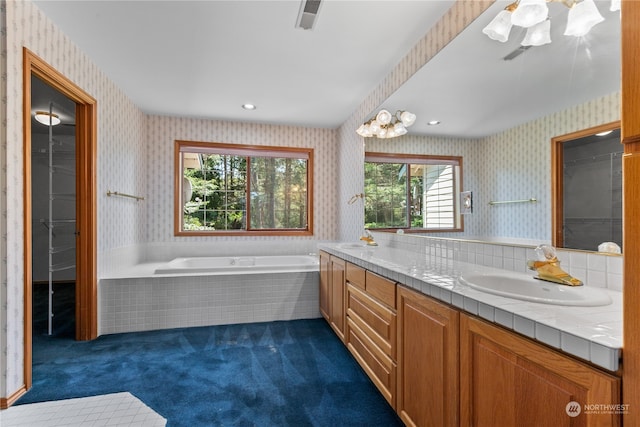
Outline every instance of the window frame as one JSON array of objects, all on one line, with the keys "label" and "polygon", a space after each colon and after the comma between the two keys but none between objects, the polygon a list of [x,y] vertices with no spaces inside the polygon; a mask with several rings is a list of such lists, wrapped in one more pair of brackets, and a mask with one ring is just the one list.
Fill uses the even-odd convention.
[{"label": "window frame", "polygon": [[[175,140],[174,155],[174,236],[313,236],[313,182],[314,148],[250,145],[214,142]],[[306,205],[307,211],[307,223],[305,229],[253,229],[223,230],[198,230],[194,231],[182,229],[183,222],[182,183],[183,173],[181,152],[188,152],[189,147],[199,152],[205,152],[209,149],[215,154],[219,154],[223,151],[228,150],[230,155],[239,155],[250,157],[296,158],[300,159],[307,158],[307,169],[306,173],[307,187]],[[246,218],[250,219],[250,205],[249,201],[251,186],[250,173],[248,169],[246,180],[246,191],[247,205]],[[300,156],[296,156],[297,152]]]},{"label": "window frame", "polygon": [[[463,188],[463,156],[410,154],[400,153],[365,152],[364,162],[389,163],[422,164],[429,164],[429,160],[434,164],[444,164],[448,163],[460,167],[457,176],[458,181],[455,185],[453,198],[454,208],[454,222],[459,225],[452,228],[412,228],[409,221],[409,227],[391,227],[369,228],[374,231],[385,232],[396,232],[401,229],[406,233],[413,233],[420,234],[464,232],[464,215],[461,215],[459,195]],[[409,193],[410,189],[407,187],[407,200],[409,200]],[[454,181],[457,175],[454,172]]]}]

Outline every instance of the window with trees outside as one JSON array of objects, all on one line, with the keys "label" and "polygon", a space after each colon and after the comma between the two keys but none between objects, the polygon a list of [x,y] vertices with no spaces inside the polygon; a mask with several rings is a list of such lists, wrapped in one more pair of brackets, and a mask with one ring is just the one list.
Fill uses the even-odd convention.
[{"label": "window with trees outside", "polygon": [[181,141],[175,141],[175,235],[226,235],[233,234],[282,235],[313,235],[312,206],[313,149]]},{"label": "window with trees outside", "polygon": [[365,227],[371,229],[393,230],[402,229],[412,232],[439,231],[461,231],[463,226],[460,213],[458,196],[461,188],[462,174],[462,158],[454,156],[437,156],[378,153],[365,153]]}]

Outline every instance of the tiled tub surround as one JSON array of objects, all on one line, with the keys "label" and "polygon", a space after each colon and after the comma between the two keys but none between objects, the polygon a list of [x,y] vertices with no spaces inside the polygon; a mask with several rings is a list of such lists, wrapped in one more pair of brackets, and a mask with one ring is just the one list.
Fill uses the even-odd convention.
[{"label": "tiled tub surround", "polygon": [[319,271],[259,272],[228,272],[216,274],[186,274],[180,275],[154,274],[155,269],[167,263],[144,263],[119,273],[118,277],[104,278],[99,281],[99,334],[105,334],[185,327],[315,318],[320,317],[319,306]]},{"label": "tiled tub surround", "polygon": [[[461,256],[456,244],[463,243],[440,239],[424,239],[425,245],[419,249],[415,247],[409,249],[404,245],[409,239],[393,239],[378,238],[381,233],[377,233],[378,247],[351,248],[340,244],[320,244],[321,249],[364,268],[470,313],[513,330],[519,333],[611,371],[618,370],[622,344],[622,294],[616,290],[602,289],[613,299],[610,305],[595,307],[573,307],[542,304],[502,297],[483,292],[458,284],[457,278],[464,270],[492,269],[495,265],[485,266],[481,263],[472,263],[460,260]],[[533,257],[533,250],[523,248],[522,260],[514,258],[514,263],[524,263],[527,257]],[[476,253],[476,257],[486,260],[484,255]],[[496,255],[488,255],[487,261]]]}]

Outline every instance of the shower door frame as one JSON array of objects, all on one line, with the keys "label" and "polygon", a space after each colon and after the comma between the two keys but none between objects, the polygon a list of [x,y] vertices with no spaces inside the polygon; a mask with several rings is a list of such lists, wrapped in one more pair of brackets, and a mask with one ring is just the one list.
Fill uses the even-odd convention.
[{"label": "shower door frame", "polygon": [[32,386],[32,222],[31,143],[31,75],[36,76],[55,89],[76,103],[76,292],[75,314],[76,322],[75,336],[77,340],[89,340],[97,338],[97,226],[96,211],[97,101],[69,79],[26,48],[23,48],[23,144],[24,264],[24,392]]}]

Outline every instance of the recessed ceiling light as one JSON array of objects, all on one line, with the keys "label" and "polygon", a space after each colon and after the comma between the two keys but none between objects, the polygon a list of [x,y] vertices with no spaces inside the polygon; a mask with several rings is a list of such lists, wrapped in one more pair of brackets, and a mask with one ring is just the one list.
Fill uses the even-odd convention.
[{"label": "recessed ceiling light", "polygon": [[256,105],[249,103],[247,103],[242,105],[242,108],[246,110],[255,110],[257,108]]},{"label": "recessed ceiling light", "polygon": [[614,131],[610,130],[609,131],[605,131],[598,133],[596,133],[596,136],[604,136],[608,135]]},{"label": "recessed ceiling light", "polygon": [[34,118],[40,123],[46,125],[52,125],[52,126],[60,124],[61,120],[60,120],[58,115],[56,114],[43,111],[36,111]]},{"label": "recessed ceiling light", "polygon": [[434,126],[440,124],[440,121],[438,120],[432,120],[427,123],[430,126]]}]

